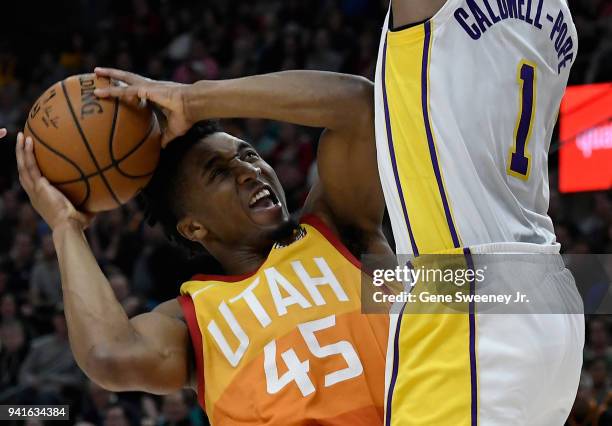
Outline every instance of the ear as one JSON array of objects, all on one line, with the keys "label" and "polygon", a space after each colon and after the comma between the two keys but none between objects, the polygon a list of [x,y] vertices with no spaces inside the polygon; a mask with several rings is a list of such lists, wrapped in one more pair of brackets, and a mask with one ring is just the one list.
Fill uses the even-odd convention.
[{"label": "ear", "polygon": [[204,239],[208,233],[208,230],[199,222],[188,216],[180,220],[177,224],[177,232],[185,238],[190,241],[200,243],[204,241]]}]

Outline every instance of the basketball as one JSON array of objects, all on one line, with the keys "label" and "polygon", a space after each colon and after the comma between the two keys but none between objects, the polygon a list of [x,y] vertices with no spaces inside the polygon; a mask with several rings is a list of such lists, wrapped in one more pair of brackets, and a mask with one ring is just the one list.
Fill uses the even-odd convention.
[{"label": "basketball", "polygon": [[24,133],[33,138],[34,152],[41,173],[71,200],[77,209],[88,212],[97,212],[114,209],[132,199],[149,181],[158,163],[161,148],[159,127],[156,117],[150,108],[142,108],[120,102],[116,99],[99,99],[93,93],[95,89],[109,86],[110,80],[91,74],[72,76],[53,85],[36,101],[28,116]]}]

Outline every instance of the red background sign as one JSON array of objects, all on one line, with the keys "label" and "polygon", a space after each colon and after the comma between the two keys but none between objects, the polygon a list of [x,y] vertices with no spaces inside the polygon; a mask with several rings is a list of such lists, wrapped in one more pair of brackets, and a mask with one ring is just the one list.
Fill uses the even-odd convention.
[{"label": "red background sign", "polygon": [[560,132],[561,146],[559,156],[559,188],[561,192],[574,192],[612,189],[612,83],[568,87],[561,106],[560,117]]}]

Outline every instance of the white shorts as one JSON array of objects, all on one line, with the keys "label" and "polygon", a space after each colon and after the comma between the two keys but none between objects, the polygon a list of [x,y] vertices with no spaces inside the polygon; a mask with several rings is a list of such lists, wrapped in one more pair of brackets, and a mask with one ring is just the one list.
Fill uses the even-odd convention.
[{"label": "white shorts", "polygon": [[511,243],[471,247],[466,253],[475,268],[487,265],[484,283],[475,286],[474,294],[526,294],[531,303],[511,304],[475,304],[468,313],[449,315],[432,315],[414,314],[392,315],[387,361],[386,425],[467,425],[471,426],[506,425],[564,425],[573,404],[579,383],[584,342],[584,323],[583,306],[572,275],[565,267],[557,246],[545,246]]}]

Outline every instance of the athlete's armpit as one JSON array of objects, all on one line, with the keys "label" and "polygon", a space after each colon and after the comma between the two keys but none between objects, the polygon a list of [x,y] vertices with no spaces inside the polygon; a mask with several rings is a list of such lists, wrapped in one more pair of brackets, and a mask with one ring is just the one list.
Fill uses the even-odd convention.
[{"label": "athlete's armpit", "polygon": [[446,0],[392,0],[392,12],[393,20],[391,28],[397,28],[423,21],[428,19],[434,16],[446,2]]}]

